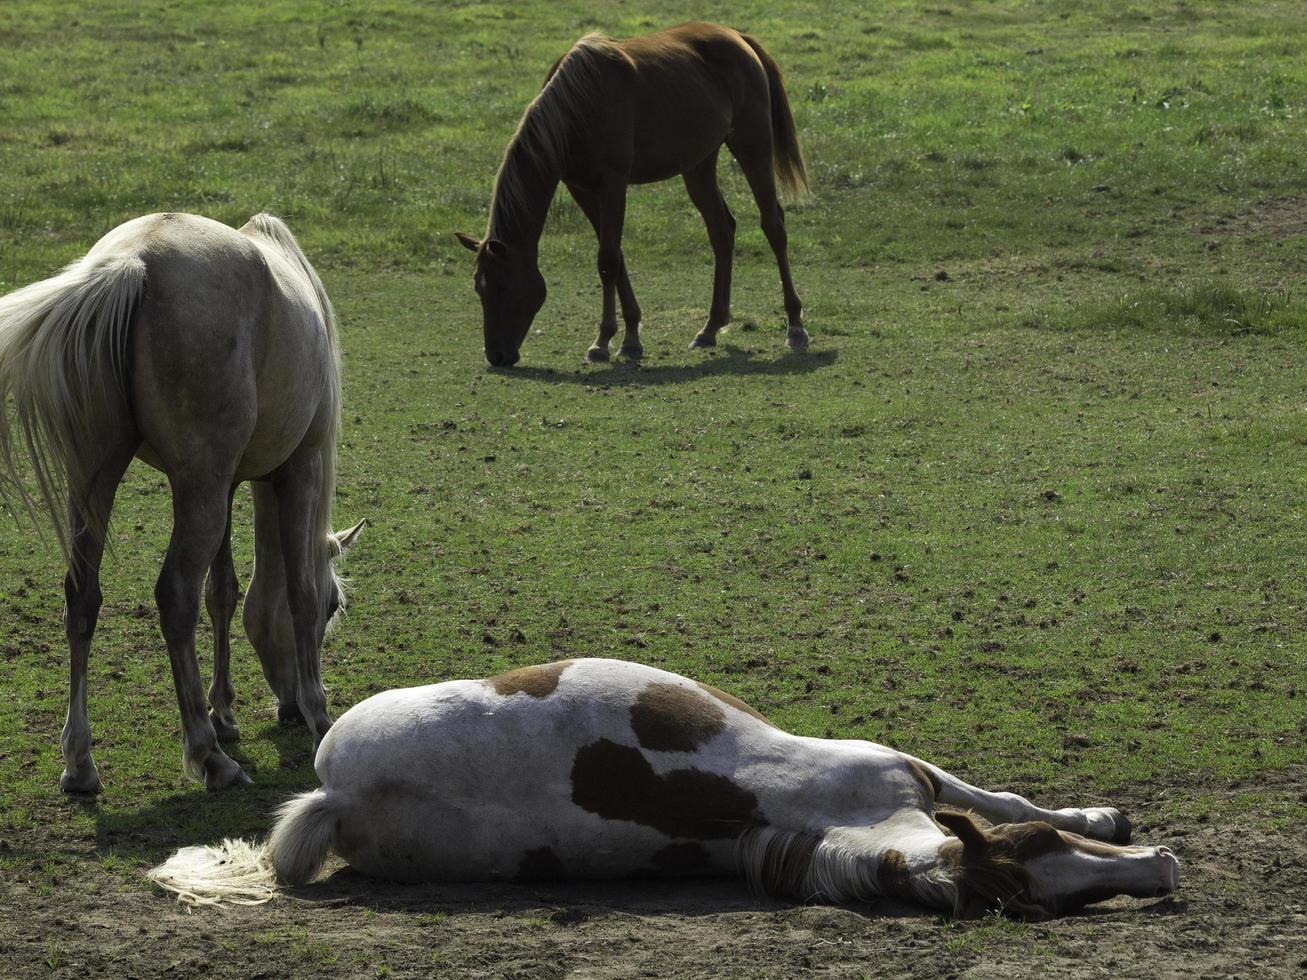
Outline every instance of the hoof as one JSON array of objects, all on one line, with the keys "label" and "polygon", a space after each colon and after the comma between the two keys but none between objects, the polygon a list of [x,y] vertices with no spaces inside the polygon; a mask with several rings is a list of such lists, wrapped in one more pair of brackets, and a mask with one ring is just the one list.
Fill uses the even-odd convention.
[{"label": "hoof", "polygon": [[87,772],[75,775],[70,773],[65,769],[61,776],[59,785],[62,792],[71,795],[95,795],[102,792],[102,783],[95,769],[91,767]]},{"label": "hoof", "polygon": [[610,354],[608,349],[604,347],[593,346],[587,350],[585,360],[589,363],[607,363],[610,359]]},{"label": "hoof", "polygon": [[211,711],[210,718],[219,742],[234,742],[239,740],[239,729],[235,721],[226,719]]},{"label": "hoof", "polygon": [[790,327],[787,333],[786,344],[791,350],[798,351],[805,350],[809,344],[809,335],[803,327]]},{"label": "hoof", "polygon": [[1082,836],[1119,845],[1129,844],[1133,831],[1132,823],[1119,809],[1112,807],[1091,807],[1081,811],[1087,824]]},{"label": "hoof", "polygon": [[697,334],[690,344],[688,349],[709,348],[716,346],[716,338],[715,334],[708,335],[701,332]]},{"label": "hoof", "polygon": [[204,781],[206,790],[214,791],[233,786],[252,785],[252,780],[235,761],[219,752],[214,752],[204,763],[205,774]]},{"label": "hoof", "polygon": [[1110,842],[1120,845],[1128,844],[1131,840],[1133,831],[1132,822],[1117,808],[1108,808],[1107,812],[1111,814],[1114,824],[1113,835]]},{"label": "hoof", "polygon": [[644,352],[642,346],[634,345],[622,345],[617,352],[617,357],[629,360],[638,360],[642,359]]},{"label": "hoof", "polygon": [[301,726],[305,724],[305,719],[296,702],[278,704],[277,715],[278,724],[283,727]]}]

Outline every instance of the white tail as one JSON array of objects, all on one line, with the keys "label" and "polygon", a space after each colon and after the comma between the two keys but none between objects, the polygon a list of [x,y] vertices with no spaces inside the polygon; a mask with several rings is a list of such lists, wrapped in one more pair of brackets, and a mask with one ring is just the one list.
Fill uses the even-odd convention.
[{"label": "white tail", "polygon": [[[81,472],[91,454],[77,451],[92,439],[92,421],[103,413],[107,400],[124,397],[128,326],[147,277],[145,263],[137,254],[119,254],[105,259],[80,259],[52,278],[27,286],[0,299],[0,496],[16,501],[35,518],[35,503],[24,488],[18,472],[5,401],[12,394],[16,417],[37,484],[64,553],[69,551],[65,497],[69,485],[83,485],[89,474]],[[84,514],[90,527],[102,530],[109,516],[105,514]]]},{"label": "white tail", "polygon": [[335,813],[326,793],[322,789],[301,794],[283,804],[267,842],[261,846],[242,840],[225,839],[217,846],[193,846],[180,849],[165,862],[147,872],[147,877],[165,890],[175,893],[181,903],[191,905],[230,903],[248,905],[262,904],[276,897],[279,885],[297,886],[309,883],[318,875],[335,841]]},{"label": "white tail", "polygon": [[223,902],[246,905],[263,904],[278,894],[275,873],[268,858],[267,849],[243,840],[224,839],[218,846],[193,846],[180,849],[165,862],[149,871],[147,877],[166,890],[175,893],[179,901],[188,905],[218,904]]}]

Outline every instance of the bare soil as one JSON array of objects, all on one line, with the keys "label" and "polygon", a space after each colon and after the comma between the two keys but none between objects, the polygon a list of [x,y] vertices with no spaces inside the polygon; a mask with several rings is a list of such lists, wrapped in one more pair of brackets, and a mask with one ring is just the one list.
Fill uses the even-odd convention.
[{"label": "bare soil", "polygon": [[[884,902],[852,908],[800,907],[757,899],[731,881],[655,881],[537,886],[400,886],[368,880],[342,867],[318,883],[263,906],[186,910],[142,880],[139,867],[100,861],[94,840],[67,840],[39,827],[0,844],[0,975],[7,977],[361,977],[416,976],[545,978],[875,976],[932,977],[1301,977],[1307,969],[1307,834],[1275,832],[1253,822],[1147,821],[1147,803],[1139,802],[1140,841],[1168,843],[1182,859],[1181,888],[1161,901],[1113,900],[1074,916],[1028,925],[988,920],[955,924],[915,908]],[[1242,789],[1300,799],[1307,788],[1307,774],[1298,774],[1272,787]]]}]

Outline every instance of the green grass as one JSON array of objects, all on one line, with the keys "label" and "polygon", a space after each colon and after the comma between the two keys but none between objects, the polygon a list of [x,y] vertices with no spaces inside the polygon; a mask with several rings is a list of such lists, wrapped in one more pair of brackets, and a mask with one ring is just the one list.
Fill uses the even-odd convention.
[{"label": "green grass", "polygon": [[[1286,826],[1307,809],[1276,794],[1278,775],[1304,763],[1303,520],[1303,270],[1307,267],[1306,12],[1295,4],[1045,2],[660,4],[656,14],[623,4],[35,4],[1,6],[0,290],[48,275],[122,220],[159,209],[199,211],[235,224],[265,208],[285,216],[321,273],[341,315],[347,397],[338,506],[341,524],[371,520],[348,565],[353,609],[326,647],[325,673],[337,712],[376,691],[568,656],[613,654],[679,670],[736,692],[797,733],[878,739],[925,756],[982,784],[1009,786],[1048,802],[1166,792],[1168,813],[1256,815]],[[803,357],[785,355],[776,272],[735,166],[722,166],[723,186],[740,222],[733,326],[715,354],[683,350],[706,315],[711,277],[706,236],[678,181],[631,191],[625,251],[645,314],[646,366],[581,367],[599,313],[593,238],[576,207],[558,199],[541,250],[551,296],[513,372],[486,370],[468,259],[450,233],[483,229],[491,180],[507,137],[550,63],[588,29],[632,34],[696,15],[756,32],[785,68],[814,191],[788,211],[792,255],[815,346]],[[313,780],[305,735],[281,730],[248,644],[234,644],[241,759],[257,786],[211,797],[181,777],[177,711],[151,599],[170,519],[163,477],[137,465],[120,491],[89,701],[106,795],[98,804],[65,804],[56,791],[66,678],[58,556],[50,538],[12,525],[1,534],[0,832],[57,851],[68,838],[92,842],[110,864],[155,858],[174,845],[264,830],[276,803]],[[237,568],[249,577],[249,504],[238,497]],[[49,882],[39,849],[17,860],[32,880]]]}]

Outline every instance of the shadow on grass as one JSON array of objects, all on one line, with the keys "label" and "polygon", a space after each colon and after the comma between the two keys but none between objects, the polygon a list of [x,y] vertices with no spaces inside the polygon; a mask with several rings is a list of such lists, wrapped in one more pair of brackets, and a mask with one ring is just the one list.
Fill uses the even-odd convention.
[{"label": "shadow on grass", "polygon": [[556,383],[634,387],[646,387],[687,382],[730,375],[798,375],[810,373],[833,365],[839,356],[833,349],[798,353],[786,351],[778,356],[765,355],[757,350],[726,344],[707,355],[701,363],[689,365],[643,366],[640,362],[614,361],[607,365],[592,365],[567,372],[545,367],[488,368],[489,372],[509,378]]},{"label": "shadow on grass", "polygon": [[310,737],[304,727],[284,728],[272,723],[252,735],[261,742],[274,744],[278,754],[278,765],[260,770],[253,767],[236,744],[223,747],[254,779],[254,783],[209,793],[197,782],[184,791],[135,808],[113,799],[112,788],[107,798],[70,798],[95,820],[96,851],[102,855],[113,854],[123,858],[156,863],[181,846],[213,843],[227,837],[261,838],[272,825],[276,809],[292,795],[319,785],[312,767],[313,751]]}]

